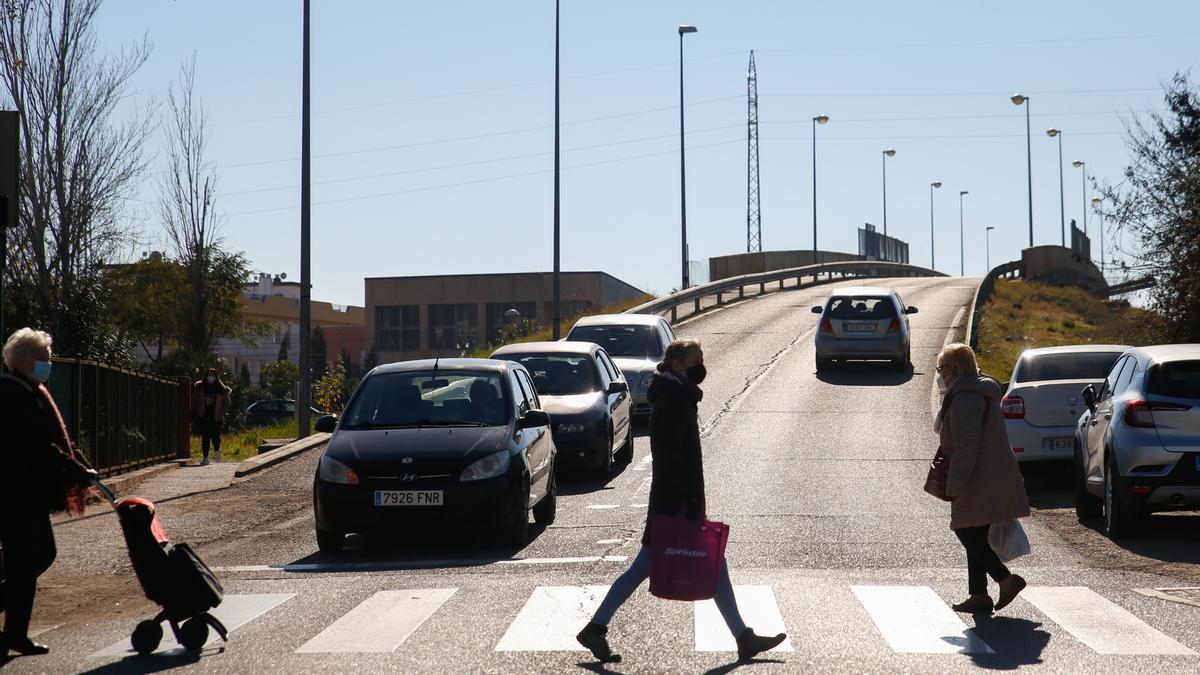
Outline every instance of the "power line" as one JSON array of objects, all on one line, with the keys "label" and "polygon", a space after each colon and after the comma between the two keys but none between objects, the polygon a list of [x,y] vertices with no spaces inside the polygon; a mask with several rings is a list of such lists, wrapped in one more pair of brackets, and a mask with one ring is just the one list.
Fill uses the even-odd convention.
[{"label": "power line", "polygon": [[[1019,114],[956,115],[879,118],[852,118],[838,117],[838,123],[884,122],[935,121],[984,119],[1021,119],[1025,115]],[[1037,117],[1094,116],[1101,116],[1118,115],[1130,112],[1137,114],[1160,113],[1165,111],[1158,109],[1142,109],[1144,110],[1118,111],[1119,110],[1051,113],[1039,113],[1031,115]],[[763,124],[809,124],[811,120],[767,120]]]},{"label": "power line", "polygon": [[[883,98],[892,97],[900,98],[907,97],[975,97],[1010,96],[1012,91],[991,91],[989,92],[902,92],[880,93],[849,92],[805,93],[780,93],[762,94],[771,97],[829,97],[833,98],[842,97],[861,97],[866,98],[879,97]],[[1073,95],[1117,93],[1157,92],[1162,90],[1156,88],[1114,88],[1107,89],[1053,90],[1027,91],[1028,95]]]},{"label": "power line", "polygon": [[[891,135],[869,136],[823,136],[822,141],[902,140],[941,140],[974,139],[1021,138],[1027,138],[1025,133],[1017,134],[975,134],[953,135],[923,135],[901,136]],[[1111,132],[1073,132],[1071,136],[1115,136],[1124,135],[1124,131],[1115,131]],[[811,142],[810,138],[804,136],[794,137],[773,136],[766,140],[795,141]]]}]

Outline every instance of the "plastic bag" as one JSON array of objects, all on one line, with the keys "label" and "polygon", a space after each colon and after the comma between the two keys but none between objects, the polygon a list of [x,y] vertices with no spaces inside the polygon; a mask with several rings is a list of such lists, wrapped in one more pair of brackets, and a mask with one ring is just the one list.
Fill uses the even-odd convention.
[{"label": "plastic bag", "polygon": [[1027,555],[1031,552],[1029,540],[1021,524],[1015,519],[992,524],[989,529],[988,540],[990,546],[1002,562],[1008,562],[1016,558]]}]

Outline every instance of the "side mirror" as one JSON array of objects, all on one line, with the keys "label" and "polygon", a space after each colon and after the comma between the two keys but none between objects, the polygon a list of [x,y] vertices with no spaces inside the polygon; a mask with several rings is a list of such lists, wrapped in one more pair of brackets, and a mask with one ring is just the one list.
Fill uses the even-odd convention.
[{"label": "side mirror", "polygon": [[544,411],[536,409],[531,409],[519,419],[517,425],[518,429],[523,429],[547,426],[551,425],[551,419],[549,414]]},{"label": "side mirror", "polygon": [[315,431],[323,433],[330,433],[334,431],[338,420],[336,416],[332,415],[323,415],[317,419],[314,425]]},{"label": "side mirror", "polygon": [[606,393],[611,395],[614,394],[626,393],[629,389],[628,382],[618,380],[610,382],[607,388]]},{"label": "side mirror", "polygon": [[910,306],[906,308],[905,313],[910,315],[918,313],[918,308],[914,306]]},{"label": "side mirror", "polygon": [[820,306],[813,306],[811,310],[813,314],[820,314],[823,312],[823,308]]},{"label": "side mirror", "polygon": [[1093,385],[1089,384],[1082,389],[1081,395],[1085,404],[1091,412],[1095,412],[1096,408],[1096,394]]}]

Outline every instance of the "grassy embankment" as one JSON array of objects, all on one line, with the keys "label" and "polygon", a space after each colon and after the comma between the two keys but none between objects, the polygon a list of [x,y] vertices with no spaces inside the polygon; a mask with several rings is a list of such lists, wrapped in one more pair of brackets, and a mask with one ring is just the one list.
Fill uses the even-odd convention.
[{"label": "grassy embankment", "polygon": [[1029,348],[1079,344],[1124,344],[1137,346],[1151,343],[1157,316],[1151,312],[1130,306],[1124,301],[1105,302],[1079,288],[1054,286],[1028,281],[998,280],[992,297],[983,307],[980,320],[979,347],[979,363],[981,370],[1003,382],[1008,380],[1016,360],[1022,351]]},{"label": "grassy embankment", "polygon": [[[607,306],[596,312],[590,312],[587,314],[617,314],[655,299],[655,297],[648,294],[625,302]],[[513,340],[513,343],[547,341],[552,341],[552,332],[549,326]],[[578,314],[568,317],[564,317],[560,324],[560,335],[565,336],[570,329],[583,314]],[[484,346],[471,351],[466,356],[476,358],[486,358],[499,346]]]},{"label": "grassy embankment", "polygon": [[[276,424],[267,426],[258,426],[222,434],[222,460],[226,462],[243,460],[258,455],[258,445],[265,439],[298,438],[298,424],[294,419]],[[191,436],[190,453],[192,457],[197,460],[201,457],[201,439],[197,436]]]}]

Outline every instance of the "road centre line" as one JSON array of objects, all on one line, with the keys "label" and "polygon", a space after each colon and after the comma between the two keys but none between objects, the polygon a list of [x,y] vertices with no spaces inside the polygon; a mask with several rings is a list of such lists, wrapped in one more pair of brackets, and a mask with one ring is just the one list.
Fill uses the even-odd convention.
[{"label": "road centre line", "polygon": [[[967,310],[967,306],[964,305],[957,311],[945,336],[943,342],[943,348],[952,343],[957,334],[958,327]],[[931,383],[931,412],[936,418],[941,406],[941,395],[937,385],[936,375]]]},{"label": "road centre line", "polygon": [[212,567],[212,571],[223,573],[254,572],[318,572],[387,571],[415,569],[503,565],[535,565],[574,564],[600,562],[626,562],[629,556],[606,555],[573,557],[508,559],[500,560],[471,559],[414,560],[410,561],[375,562],[303,563],[265,565],[241,565]]}]

